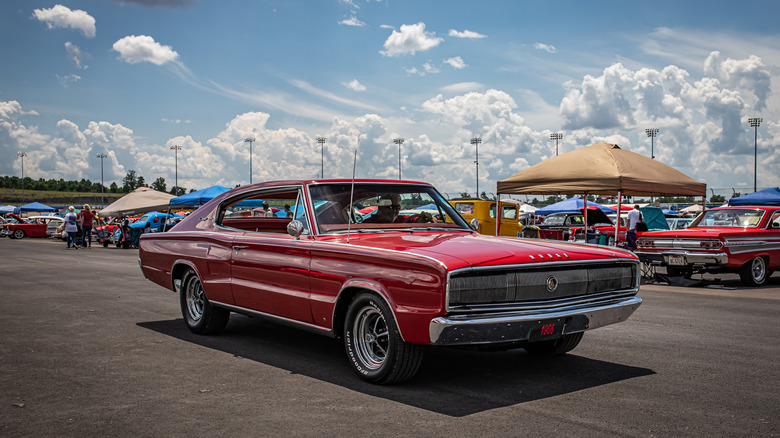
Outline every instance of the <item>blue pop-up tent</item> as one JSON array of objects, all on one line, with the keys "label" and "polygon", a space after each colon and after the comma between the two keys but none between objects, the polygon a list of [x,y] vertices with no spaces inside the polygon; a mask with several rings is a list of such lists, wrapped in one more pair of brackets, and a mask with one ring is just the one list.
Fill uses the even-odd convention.
[{"label": "blue pop-up tent", "polygon": [[170,207],[199,207],[217,196],[231,189],[227,187],[217,185],[196,191],[180,196],[172,198],[169,202]]},{"label": "blue pop-up tent", "polygon": [[[545,216],[544,215],[561,212],[578,211],[584,207],[584,200],[580,197],[573,197],[537,210],[533,214]],[[606,214],[615,213],[617,210],[589,201],[588,203],[588,207],[596,207],[600,209]]]},{"label": "blue pop-up tent", "polygon": [[58,210],[56,209],[38,202],[35,202],[23,205],[14,209],[14,213],[18,214],[26,212],[55,212]]},{"label": "blue pop-up tent", "polygon": [[780,188],[770,188],[730,199],[728,203],[731,206],[758,205],[773,205],[775,206],[780,205]]}]

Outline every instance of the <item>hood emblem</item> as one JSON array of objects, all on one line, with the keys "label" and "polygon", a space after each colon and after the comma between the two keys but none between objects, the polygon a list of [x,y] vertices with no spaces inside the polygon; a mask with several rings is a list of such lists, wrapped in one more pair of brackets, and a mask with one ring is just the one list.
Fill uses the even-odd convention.
[{"label": "hood emblem", "polygon": [[558,280],[554,275],[553,277],[552,275],[547,278],[546,283],[546,287],[548,292],[550,293],[554,292],[557,288],[559,283],[558,284]]}]

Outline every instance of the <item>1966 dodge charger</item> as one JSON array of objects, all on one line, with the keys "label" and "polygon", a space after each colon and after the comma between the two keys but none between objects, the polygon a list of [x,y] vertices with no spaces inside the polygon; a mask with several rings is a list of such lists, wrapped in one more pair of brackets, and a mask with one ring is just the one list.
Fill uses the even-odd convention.
[{"label": "1966 dodge charger", "polygon": [[[533,354],[552,355],[565,353],[578,346],[584,331],[626,320],[640,305],[638,259],[632,254],[618,249],[526,239],[493,237],[478,234],[431,185],[419,182],[374,180],[316,180],[269,182],[239,187],[223,194],[196,210],[169,232],[144,234],[140,240],[139,263],[146,278],[177,293],[187,328],[198,334],[215,334],[225,327],[231,312],[268,317],[343,340],[350,365],[361,378],[372,383],[395,383],[412,378],[419,368],[425,346],[456,346],[497,349],[522,348]],[[425,206],[418,214],[401,215],[418,207]]]}]

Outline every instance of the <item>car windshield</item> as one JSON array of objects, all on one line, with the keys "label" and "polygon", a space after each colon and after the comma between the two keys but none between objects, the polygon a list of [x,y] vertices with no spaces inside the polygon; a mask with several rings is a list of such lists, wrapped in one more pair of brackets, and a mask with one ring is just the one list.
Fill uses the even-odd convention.
[{"label": "car windshield", "polygon": [[563,225],[565,221],[566,217],[566,215],[552,215],[545,217],[542,223],[544,225]]},{"label": "car windshield", "polygon": [[333,233],[360,232],[446,230],[472,231],[465,221],[439,193],[430,186],[413,184],[371,183],[355,183],[354,190],[350,183],[314,184],[309,190],[315,213],[317,226],[320,233]]},{"label": "car windshield", "polygon": [[754,209],[715,209],[707,211],[691,225],[688,227],[719,227],[742,228],[757,228],[761,222],[765,212],[764,210]]}]

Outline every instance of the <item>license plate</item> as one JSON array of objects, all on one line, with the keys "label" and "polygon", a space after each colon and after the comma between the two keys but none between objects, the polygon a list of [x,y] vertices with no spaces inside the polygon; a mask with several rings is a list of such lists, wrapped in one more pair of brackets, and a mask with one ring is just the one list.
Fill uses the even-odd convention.
[{"label": "license plate", "polygon": [[556,339],[561,337],[565,323],[564,319],[560,318],[556,319],[539,321],[535,327],[531,330],[530,334],[529,341],[537,341],[551,339]]},{"label": "license plate", "polygon": [[670,265],[679,266],[686,265],[686,261],[684,256],[680,255],[670,255],[672,256],[668,256],[668,264]]}]

